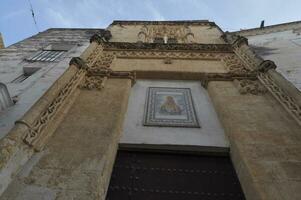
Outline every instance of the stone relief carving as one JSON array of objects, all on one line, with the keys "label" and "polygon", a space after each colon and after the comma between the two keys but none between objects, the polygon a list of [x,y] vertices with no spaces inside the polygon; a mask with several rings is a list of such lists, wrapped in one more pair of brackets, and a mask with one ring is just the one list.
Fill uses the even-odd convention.
[{"label": "stone relief carving", "polygon": [[225,56],[230,55],[230,53],[213,53],[193,52],[180,52],[174,51],[176,52],[156,51],[116,51],[112,52],[118,57],[125,58],[164,58],[171,58],[190,59],[198,59],[215,60],[219,60]]},{"label": "stone relief carving", "polygon": [[100,90],[104,88],[105,83],[107,79],[107,77],[95,76],[86,76],[84,83],[80,85],[81,90],[82,89],[93,90],[93,89]]},{"label": "stone relief carving", "polygon": [[79,84],[85,75],[86,71],[85,70],[81,68],[74,75],[69,82],[65,85],[54,99],[47,108],[47,109],[42,112],[37,120],[35,120],[33,124],[29,124],[23,121],[18,121],[15,123],[20,123],[25,124],[28,128],[28,133],[25,134],[23,141],[30,146],[34,146],[35,150],[40,150],[43,146],[44,139],[46,138],[49,133],[48,131],[44,131],[44,130],[49,123],[54,117],[57,112],[62,106],[64,104],[65,100]]},{"label": "stone relief carving", "polygon": [[241,94],[251,94],[256,95],[263,94],[267,92],[266,88],[259,82],[255,80],[246,80],[248,79],[239,80],[235,79],[234,82],[238,89]]},{"label": "stone relief carving", "polygon": [[192,34],[190,27],[186,25],[182,26],[174,25],[144,25],[138,34],[138,41],[145,42],[153,42],[154,38],[158,37],[167,39],[168,38],[174,38],[178,40],[178,41],[182,43],[193,42],[194,36],[193,32]]},{"label": "stone relief carving", "polygon": [[269,74],[265,73],[260,73],[258,76],[259,79],[263,84],[271,93],[283,106],[293,117],[298,123],[300,126],[301,124],[301,106],[297,104],[295,100],[293,98],[286,94],[284,90],[280,88]]},{"label": "stone relief carving", "polygon": [[229,53],[233,53],[233,50],[230,44],[198,44],[194,43],[190,44],[184,43],[186,44],[180,43],[170,43],[166,44],[156,43],[145,43],[139,42],[135,43],[121,42],[110,42],[108,43],[102,43],[103,48],[107,50],[137,50],[141,51],[148,50],[160,50],[158,51],[170,50],[181,51],[179,50],[186,51],[205,51],[206,53],[211,52],[221,53],[222,52]]},{"label": "stone relief carving", "polygon": [[238,57],[234,54],[230,54],[230,55],[225,56],[221,59],[226,68],[229,72],[230,73],[234,75],[245,74],[251,73],[251,70],[245,67],[245,66]]}]

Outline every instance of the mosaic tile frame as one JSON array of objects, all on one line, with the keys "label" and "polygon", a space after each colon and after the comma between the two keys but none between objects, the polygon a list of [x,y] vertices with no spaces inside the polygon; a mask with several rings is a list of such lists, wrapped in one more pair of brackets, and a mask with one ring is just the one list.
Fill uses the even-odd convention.
[{"label": "mosaic tile frame", "polygon": [[[145,103],[143,126],[174,127],[197,128],[201,128],[196,113],[194,106],[191,92],[190,88],[183,88],[161,87],[149,87],[147,91],[147,95]],[[166,105],[170,106],[172,103],[172,110],[169,112],[164,109]],[[169,100],[171,100],[171,104]]]}]

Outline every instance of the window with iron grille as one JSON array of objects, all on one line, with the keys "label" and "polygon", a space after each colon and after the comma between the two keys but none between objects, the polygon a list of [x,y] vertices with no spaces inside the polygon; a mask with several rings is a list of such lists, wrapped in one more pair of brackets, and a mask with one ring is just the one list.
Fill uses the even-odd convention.
[{"label": "window with iron grille", "polygon": [[26,60],[31,61],[38,61],[51,62],[55,61],[66,52],[70,50],[74,45],[75,44],[56,43],[55,44],[51,44],[44,48],[43,49],[43,50],[38,52]]},{"label": "window with iron grille", "polygon": [[54,61],[60,57],[65,51],[59,50],[43,50],[39,52],[27,60],[34,61],[46,61],[50,62]]}]

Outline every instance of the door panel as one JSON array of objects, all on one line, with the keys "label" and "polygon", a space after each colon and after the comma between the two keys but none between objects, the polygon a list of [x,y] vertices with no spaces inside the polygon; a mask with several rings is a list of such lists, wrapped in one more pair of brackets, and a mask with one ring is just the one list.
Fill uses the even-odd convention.
[{"label": "door panel", "polygon": [[106,200],[195,200],[222,200],[226,199],[233,200],[238,200],[245,199],[243,194],[237,177],[229,157],[188,155],[180,154],[154,153],[119,151],[115,163]]}]

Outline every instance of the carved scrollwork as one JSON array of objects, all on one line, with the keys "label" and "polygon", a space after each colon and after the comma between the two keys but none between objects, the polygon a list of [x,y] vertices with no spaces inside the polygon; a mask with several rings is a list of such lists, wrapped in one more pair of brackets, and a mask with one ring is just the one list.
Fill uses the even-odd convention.
[{"label": "carved scrollwork", "polygon": [[188,59],[198,59],[215,60],[219,60],[225,56],[229,55],[229,53],[213,53],[193,52],[180,52],[176,51],[172,52],[164,51],[114,51],[115,56],[119,58],[168,58]]},{"label": "carved scrollwork", "polygon": [[28,124],[28,131],[25,135],[23,141],[30,146],[34,146],[35,150],[39,150],[42,148],[44,139],[45,138],[47,137],[48,132],[44,130],[49,123],[54,117],[57,112],[62,106],[64,104],[65,100],[77,86],[80,82],[84,76],[86,72],[84,69],[79,69],[73,76],[69,82],[64,86],[50,104],[40,115],[32,124]]},{"label": "carved scrollwork", "polygon": [[234,54],[229,54],[231,55],[226,56],[221,59],[226,68],[229,72],[230,73],[234,75],[249,74],[251,73],[251,70],[245,67],[245,66],[238,57]]},{"label": "carved scrollwork", "polygon": [[238,89],[241,94],[251,94],[256,95],[263,94],[267,92],[267,89],[259,82],[255,80],[250,80],[246,79],[240,80],[235,79],[234,82]]},{"label": "carved scrollwork", "polygon": [[301,107],[293,98],[288,95],[287,95],[285,91],[279,87],[270,75],[266,73],[260,73],[258,77],[259,79],[263,84],[279,102],[292,116],[298,123],[300,126],[301,124]]},{"label": "carved scrollwork", "polygon": [[156,50],[163,51],[167,50],[182,51],[204,51],[208,53],[211,52],[219,53],[223,52],[228,53],[233,53],[233,50],[230,44],[198,44],[194,43],[190,44],[186,44],[180,43],[181,44],[171,43],[166,44],[156,43],[145,43],[139,42],[135,43],[123,42],[110,42],[108,43],[104,43],[102,44],[105,50],[137,50],[141,51],[146,50]]}]

